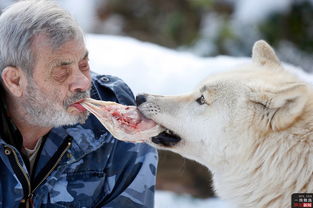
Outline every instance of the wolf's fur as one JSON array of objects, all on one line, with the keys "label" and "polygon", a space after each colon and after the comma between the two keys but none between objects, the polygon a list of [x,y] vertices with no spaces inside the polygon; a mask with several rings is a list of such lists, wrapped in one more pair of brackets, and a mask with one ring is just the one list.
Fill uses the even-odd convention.
[{"label": "wolf's fur", "polygon": [[265,41],[259,41],[254,44],[251,63],[232,71],[212,76],[200,85],[193,93],[181,96],[163,96],[145,95],[147,100],[138,107],[146,117],[150,118],[171,130],[183,139],[173,147],[164,147],[151,143],[156,147],[170,150],[197,161],[206,166],[213,172],[216,192],[222,198],[231,202],[239,207],[285,208],[290,207],[292,193],[313,193],[313,88],[285,70],[271,47]]}]

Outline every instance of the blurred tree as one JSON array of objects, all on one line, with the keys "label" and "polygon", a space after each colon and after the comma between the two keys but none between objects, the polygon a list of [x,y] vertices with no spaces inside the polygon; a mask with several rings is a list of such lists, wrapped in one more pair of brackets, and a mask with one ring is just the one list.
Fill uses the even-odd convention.
[{"label": "blurred tree", "polygon": [[141,40],[153,42],[168,47],[175,47],[186,44],[191,44],[198,36],[202,14],[199,8],[192,4],[190,0],[134,0],[130,1],[120,0],[109,0],[101,6],[98,10],[99,17],[104,21],[111,14],[116,14],[121,16],[124,22],[123,33]]},{"label": "blurred tree", "polygon": [[302,50],[313,54],[313,8],[312,4],[308,1],[293,1],[293,2],[288,12],[282,13],[275,13],[271,15],[264,21],[260,24],[259,29],[264,38],[270,42],[273,46],[278,46],[281,41],[287,41],[292,43]]}]

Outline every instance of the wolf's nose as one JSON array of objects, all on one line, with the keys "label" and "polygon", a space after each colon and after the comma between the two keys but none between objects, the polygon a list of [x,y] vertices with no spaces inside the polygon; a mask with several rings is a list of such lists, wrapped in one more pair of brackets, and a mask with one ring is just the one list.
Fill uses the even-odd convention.
[{"label": "wolf's nose", "polygon": [[147,101],[146,96],[144,95],[137,95],[136,98],[136,102],[137,106],[138,106]]}]

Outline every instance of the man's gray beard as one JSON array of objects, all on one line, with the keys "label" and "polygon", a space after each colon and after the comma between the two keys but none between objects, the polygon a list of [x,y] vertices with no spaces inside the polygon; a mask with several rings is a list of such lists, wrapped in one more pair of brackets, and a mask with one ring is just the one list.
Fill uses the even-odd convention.
[{"label": "man's gray beard", "polygon": [[25,96],[22,102],[23,107],[26,112],[25,119],[29,124],[42,127],[57,127],[65,125],[71,125],[79,123],[84,123],[89,115],[88,111],[83,112],[77,115],[69,114],[66,110],[70,105],[84,98],[89,97],[91,91],[79,92],[65,100],[61,106],[62,100],[58,96],[57,92],[55,90],[54,95],[47,95],[43,94],[32,79],[28,79],[28,84]]}]

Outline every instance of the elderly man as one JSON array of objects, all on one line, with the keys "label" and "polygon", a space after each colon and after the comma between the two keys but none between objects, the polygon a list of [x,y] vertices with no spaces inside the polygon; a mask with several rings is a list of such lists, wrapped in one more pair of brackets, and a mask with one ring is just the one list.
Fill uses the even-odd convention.
[{"label": "elderly man", "polygon": [[0,134],[0,207],[105,207],[120,208],[153,207],[154,190],[157,158],[155,150],[144,144],[123,143],[113,138],[111,134],[92,116],[77,109],[69,111],[69,107],[79,100],[90,96],[95,99],[108,100],[128,105],[134,105],[134,97],[126,84],[116,77],[96,75],[90,72],[88,61],[88,52],[85,46],[83,34],[80,28],[70,15],[51,1],[33,0],[26,0],[14,4],[5,10],[0,17],[0,71],[1,75]]}]

